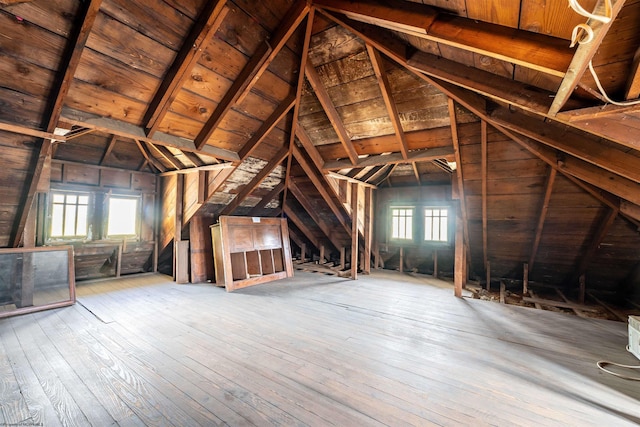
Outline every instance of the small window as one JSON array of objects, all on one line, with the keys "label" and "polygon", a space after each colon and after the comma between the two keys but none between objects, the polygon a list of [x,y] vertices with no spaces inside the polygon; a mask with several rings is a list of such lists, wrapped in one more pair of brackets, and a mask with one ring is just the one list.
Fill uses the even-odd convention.
[{"label": "small window", "polygon": [[412,240],[413,232],[413,208],[409,207],[410,208],[391,208],[391,222],[392,226],[391,235],[392,239]]},{"label": "small window", "polygon": [[60,238],[79,238],[87,236],[89,195],[76,193],[52,193],[51,228],[51,237]]},{"label": "small window", "polygon": [[137,236],[138,214],[138,198],[132,197],[119,197],[113,196],[109,198],[109,206],[107,228],[107,237],[124,236]]},{"label": "small window", "polygon": [[442,242],[446,242],[448,239],[448,209],[444,208],[425,208],[425,241]]}]

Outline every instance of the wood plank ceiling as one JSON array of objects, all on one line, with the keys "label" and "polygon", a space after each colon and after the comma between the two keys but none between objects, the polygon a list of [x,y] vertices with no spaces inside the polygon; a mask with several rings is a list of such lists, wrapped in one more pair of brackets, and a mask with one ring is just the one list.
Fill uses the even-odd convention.
[{"label": "wood plank ceiling", "polygon": [[[640,0],[616,0],[609,24],[583,17],[567,6],[566,0],[504,2],[497,0],[350,1],[344,0],[188,0],[144,0],[133,2],[118,0],[35,0],[0,3],[0,143],[2,147],[0,246],[17,246],[41,175],[49,158],[165,174],[201,171],[209,188],[185,220],[198,213],[268,215],[285,214],[290,217],[295,240],[338,250],[351,242],[349,217],[335,177],[382,187],[458,183],[473,271],[481,271],[487,259],[505,276],[527,260],[535,277],[557,281],[590,268],[610,282],[623,280],[640,260],[637,228],[640,221],[640,105],[612,105],[599,90],[589,67],[591,62],[605,93],[622,102],[639,96]],[[573,27],[586,22],[593,31],[593,41],[570,48]],[[582,0],[585,10],[602,12],[604,1]]]}]

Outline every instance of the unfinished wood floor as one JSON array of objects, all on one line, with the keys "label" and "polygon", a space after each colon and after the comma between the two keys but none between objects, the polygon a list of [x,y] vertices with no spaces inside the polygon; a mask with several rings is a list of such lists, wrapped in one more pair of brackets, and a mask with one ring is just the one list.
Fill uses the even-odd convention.
[{"label": "unfinished wood floor", "polygon": [[298,271],[296,277],[230,293],[210,285],[177,285],[159,274],[79,285],[79,303],[74,306],[0,321],[0,424],[41,423],[46,426],[167,425],[179,426],[302,425],[322,426],[531,425],[619,426],[640,424],[640,386],[599,372],[594,363],[603,358],[630,364],[639,362],[624,350],[627,339],[626,324],[453,297],[451,288],[443,282],[382,271],[356,281]]}]

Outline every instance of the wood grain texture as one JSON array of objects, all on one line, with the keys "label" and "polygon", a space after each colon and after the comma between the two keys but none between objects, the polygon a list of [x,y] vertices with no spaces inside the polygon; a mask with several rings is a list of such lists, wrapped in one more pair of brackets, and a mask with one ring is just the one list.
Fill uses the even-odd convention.
[{"label": "wood grain texture", "polygon": [[[150,275],[80,286],[79,301],[97,313],[108,311],[116,321],[105,325],[80,305],[24,318],[41,330],[35,337],[52,340],[49,363],[60,367],[54,359],[62,359],[95,397],[94,403],[108,411],[101,424],[114,422],[121,424],[196,422],[202,424],[259,425],[278,423],[295,424],[386,425],[527,424],[533,419],[542,424],[633,425],[640,417],[635,402],[639,392],[631,385],[599,374],[593,367],[593,359],[606,357],[632,364],[632,358],[624,349],[626,330],[623,323],[580,318],[542,310],[532,315],[531,309],[467,299],[462,304],[451,296],[450,283],[390,272],[377,272],[356,282],[298,271],[295,278],[230,294],[212,286],[175,286],[163,276]],[[622,409],[615,413],[592,404],[584,395]],[[12,343],[26,338],[27,325],[13,333]],[[0,321],[0,333],[6,343],[8,321]],[[20,358],[14,369],[32,370]],[[37,348],[29,347],[19,353],[30,358]],[[530,382],[532,368],[538,372],[535,385]],[[169,300],[175,309],[168,313],[164,307]],[[469,345],[478,350],[471,359],[468,352]],[[496,325],[488,330],[478,319]],[[514,398],[505,403],[504,392]]]}]

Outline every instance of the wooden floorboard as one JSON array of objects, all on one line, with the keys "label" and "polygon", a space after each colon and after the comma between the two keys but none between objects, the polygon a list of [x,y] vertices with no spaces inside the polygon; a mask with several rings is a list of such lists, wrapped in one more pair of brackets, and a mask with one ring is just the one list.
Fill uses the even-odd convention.
[{"label": "wooden floorboard", "polygon": [[177,285],[164,275],[147,275],[81,284],[77,288],[79,305],[0,320],[0,424],[40,422],[45,425],[206,426],[322,425],[353,426],[504,425],[592,426],[640,424],[640,388],[634,383],[601,373],[594,364],[602,358],[632,365],[640,362],[626,351],[627,324],[464,298],[454,298],[451,284],[422,276],[382,271],[354,280],[297,271],[295,277],[230,293],[211,285]]}]

